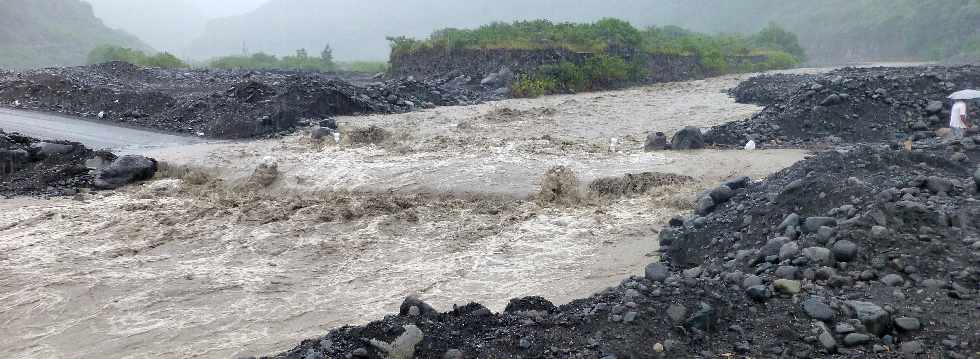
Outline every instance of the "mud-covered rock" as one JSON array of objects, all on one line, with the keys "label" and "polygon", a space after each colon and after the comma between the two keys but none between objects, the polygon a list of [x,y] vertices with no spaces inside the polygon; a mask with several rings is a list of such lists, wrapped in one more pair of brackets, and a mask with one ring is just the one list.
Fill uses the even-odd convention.
[{"label": "mud-covered rock", "polygon": [[701,149],[705,147],[705,142],[701,130],[696,127],[685,127],[685,128],[677,132],[673,137],[671,141],[671,148],[677,150],[684,150]]},{"label": "mud-covered rock", "polygon": [[433,307],[432,307],[414,295],[405,298],[399,308],[399,315],[406,316],[413,312],[418,312],[418,315],[425,316],[430,316],[438,313]]},{"label": "mud-covered rock", "polygon": [[644,151],[649,152],[669,149],[670,145],[667,138],[665,134],[661,132],[655,132],[657,133],[652,133],[647,136],[644,148]]},{"label": "mud-covered rock", "polygon": [[114,161],[106,168],[100,171],[94,183],[95,187],[101,189],[114,189],[139,181],[147,180],[153,177],[158,169],[158,165],[156,160],[142,156],[128,155],[119,158]]}]

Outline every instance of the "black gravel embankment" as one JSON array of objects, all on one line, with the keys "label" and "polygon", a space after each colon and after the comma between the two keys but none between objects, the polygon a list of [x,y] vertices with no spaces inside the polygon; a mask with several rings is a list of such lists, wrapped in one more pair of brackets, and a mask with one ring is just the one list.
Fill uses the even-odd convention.
[{"label": "black gravel embankment", "polygon": [[762,145],[793,146],[818,143],[853,143],[892,142],[912,137],[919,139],[932,137],[932,132],[947,125],[951,104],[947,97],[954,91],[980,87],[980,67],[974,66],[954,67],[858,68],[846,68],[819,75],[779,75],[758,77],[745,82],[730,92],[739,101],[767,106],[762,112],[749,119],[713,127],[706,137],[707,143],[724,146],[741,146],[751,139]]},{"label": "black gravel embankment", "polygon": [[786,97],[792,94],[805,84],[811,83],[817,80],[817,76],[813,75],[797,74],[775,74],[771,75],[762,75],[753,77],[741,82],[738,86],[727,91],[738,103],[755,104],[766,106],[780,102]]},{"label": "black gravel embankment", "polygon": [[143,68],[125,63],[115,62],[81,67],[40,69],[18,73],[0,73],[0,106],[24,109],[48,111],[179,133],[186,133],[214,138],[253,138],[291,131],[297,126],[338,115],[405,112],[428,107],[467,104],[481,101],[492,94],[467,89],[448,80],[417,81],[408,79],[355,85],[345,80],[363,80],[337,74],[204,70],[174,70]]}]

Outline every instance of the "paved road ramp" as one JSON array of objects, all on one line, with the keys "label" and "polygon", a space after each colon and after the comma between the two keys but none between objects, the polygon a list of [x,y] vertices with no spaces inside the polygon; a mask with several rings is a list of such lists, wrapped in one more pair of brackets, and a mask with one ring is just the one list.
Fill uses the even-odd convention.
[{"label": "paved road ramp", "polygon": [[42,113],[5,109],[0,109],[0,128],[7,132],[16,132],[26,135],[43,139],[76,141],[95,149],[110,149],[117,153],[130,154],[141,153],[147,150],[161,148],[201,143],[206,141],[195,137],[170,135],[149,131],[117,126],[79,119]]}]

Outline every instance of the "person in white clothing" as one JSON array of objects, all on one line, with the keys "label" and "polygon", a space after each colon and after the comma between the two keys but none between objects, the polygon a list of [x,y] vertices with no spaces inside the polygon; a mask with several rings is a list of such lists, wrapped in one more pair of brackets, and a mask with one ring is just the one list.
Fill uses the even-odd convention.
[{"label": "person in white clothing", "polygon": [[957,101],[953,106],[951,112],[950,126],[954,138],[958,139],[962,139],[966,128],[971,128],[972,126],[967,117],[967,104],[963,101]]}]

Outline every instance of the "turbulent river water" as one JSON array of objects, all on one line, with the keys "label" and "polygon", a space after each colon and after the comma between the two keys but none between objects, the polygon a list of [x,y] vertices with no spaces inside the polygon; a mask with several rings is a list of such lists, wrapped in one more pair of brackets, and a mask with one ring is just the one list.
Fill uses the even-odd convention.
[{"label": "turbulent river water", "polygon": [[[500,311],[512,296],[541,295],[560,303],[591,294],[637,273],[656,257],[656,231],[673,215],[689,210],[691,197],[730,175],[765,176],[804,158],[799,150],[641,152],[643,139],[649,131],[671,132],[688,125],[705,127],[750,116],[758,107],[734,103],[723,91],[749,75],[741,75],[608,92],[505,101],[474,106],[442,108],[407,114],[339,119],[352,126],[378,125],[391,131],[391,140],[381,146],[336,146],[311,143],[304,135],[242,143],[199,143],[193,139],[157,137],[136,143],[138,149],[172,165],[199,167],[232,184],[264,161],[276,161],[282,174],[264,195],[220,189],[203,190],[180,180],[167,179],[111,193],[84,194],[72,199],[16,199],[0,202],[0,358],[222,358],[273,353],[339,326],[364,323],[392,312],[406,295],[416,294],[443,310],[474,300]],[[540,205],[524,199],[537,189],[539,176],[555,164],[574,168],[583,184],[594,178],[649,171],[689,175],[694,181],[668,185],[644,195],[568,207]],[[427,198],[411,210],[378,208],[388,190],[398,194],[438,192],[447,198]],[[95,147],[135,148],[107,132]],[[338,203],[354,214],[339,220],[325,217]],[[21,113],[0,112],[1,119]]]}]

